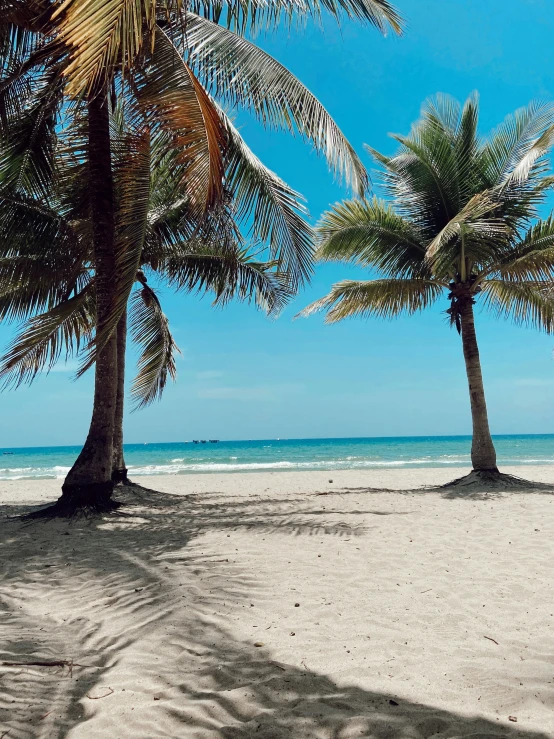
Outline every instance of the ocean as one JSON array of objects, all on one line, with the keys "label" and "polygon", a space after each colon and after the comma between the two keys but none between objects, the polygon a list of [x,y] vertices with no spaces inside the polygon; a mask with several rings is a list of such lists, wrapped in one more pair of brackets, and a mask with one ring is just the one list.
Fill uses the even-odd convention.
[{"label": "ocean", "polygon": [[[246,441],[220,441],[216,443],[197,443],[191,442],[132,444],[125,446],[125,458],[131,476],[166,474],[254,472],[260,471],[364,469],[383,468],[436,468],[469,466],[471,438],[466,436],[447,437],[404,437],[319,439],[281,439]],[[0,480],[29,478],[42,479],[63,478],[81,449],[76,446],[64,447],[0,448]],[[554,465],[554,435],[506,435],[494,437],[499,465]]]}]

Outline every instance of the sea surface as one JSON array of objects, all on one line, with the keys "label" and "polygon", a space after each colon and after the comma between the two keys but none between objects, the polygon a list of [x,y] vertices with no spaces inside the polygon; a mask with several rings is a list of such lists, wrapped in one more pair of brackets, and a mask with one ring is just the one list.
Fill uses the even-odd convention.
[{"label": "sea surface", "polygon": [[[442,467],[469,466],[471,438],[464,436],[449,437],[403,437],[319,439],[281,439],[246,441],[220,441],[216,443],[196,443],[192,442],[133,444],[124,446],[126,461],[131,477],[144,475],[201,473],[223,473],[292,470],[328,470],[349,469]],[[80,447],[0,448],[0,479],[49,478],[63,478],[76,458]],[[499,465],[554,465],[554,435],[494,436]]]}]

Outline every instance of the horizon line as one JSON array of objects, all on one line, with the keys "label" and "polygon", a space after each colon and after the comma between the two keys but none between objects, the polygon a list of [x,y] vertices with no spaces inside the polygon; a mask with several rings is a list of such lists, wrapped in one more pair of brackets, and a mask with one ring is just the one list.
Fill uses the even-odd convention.
[{"label": "horizon line", "polygon": [[[457,439],[472,440],[472,434],[450,434],[444,435],[419,434],[413,435],[367,436],[323,437],[282,437],[239,439],[219,439],[216,443],[272,442],[318,441],[391,440],[422,439]],[[37,445],[31,446],[14,446],[0,447],[0,454],[5,451],[18,450],[69,448],[80,447],[81,443],[71,444]],[[125,443],[123,447],[157,445],[194,444],[196,440],[191,440],[181,441],[146,441]],[[532,433],[492,434],[492,438],[550,437],[554,437],[554,432],[550,433]],[[206,439],[197,441],[210,441]]]}]

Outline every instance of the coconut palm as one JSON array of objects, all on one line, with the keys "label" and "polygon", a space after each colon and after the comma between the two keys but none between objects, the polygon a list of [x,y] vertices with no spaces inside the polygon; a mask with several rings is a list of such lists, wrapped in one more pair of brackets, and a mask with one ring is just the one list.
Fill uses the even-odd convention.
[{"label": "coconut palm", "polygon": [[478,101],[473,95],[462,108],[452,99],[441,95],[424,105],[422,116],[408,136],[394,136],[401,148],[391,157],[368,149],[383,170],[383,186],[391,201],[356,199],[337,204],[323,216],[317,230],[319,241],[316,257],[322,261],[344,261],[372,269],[376,277],[367,281],[349,280],[334,284],[329,294],[304,309],[304,316],[324,309],[328,323],[354,316],[394,317],[404,312],[412,314],[436,303],[441,297],[447,302],[449,321],[461,335],[469,389],[473,429],[471,453],[473,472],[467,481],[500,479],[490,431],[474,319],[474,306],[477,302],[495,315],[508,317],[518,324],[529,324],[550,332],[554,327],[554,305],[547,293],[554,274],[554,218],[536,221],[537,211],[554,179],[547,176],[546,156],[554,140],[554,106],[533,104],[516,112],[485,139],[478,135]]},{"label": "coconut palm", "polygon": [[[179,0],[128,2],[124,0],[30,0],[0,0],[0,135],[12,150],[10,177],[44,193],[55,175],[49,155],[62,117],[86,107],[96,290],[97,331],[95,337],[95,394],[91,424],[85,445],[62,488],[69,505],[89,504],[109,510],[111,494],[110,465],[115,398],[116,327],[123,314],[139,262],[147,201],[146,191],[137,189],[132,216],[127,221],[125,238],[116,240],[115,201],[110,141],[110,97],[123,96],[159,127],[173,133],[168,142],[187,165],[184,180],[199,215],[222,203],[225,179],[235,180],[246,219],[255,209],[264,214],[256,219],[262,239],[268,237],[275,255],[300,284],[310,272],[311,250],[296,222],[268,204],[265,179],[254,178],[247,149],[214,100],[251,111],[265,126],[296,130],[326,156],[333,170],[347,177],[359,191],[365,184],[365,172],[356,155],[324,108],[294,76],[243,36],[280,23],[320,18],[322,8],[337,19],[344,15],[400,32],[400,17],[387,0],[326,0],[322,3],[282,0],[183,3]],[[146,167],[137,156],[137,177],[144,184]]]},{"label": "coconut palm", "polygon": [[[17,193],[11,188],[0,189],[0,320],[27,319],[1,361],[0,376],[6,386],[32,382],[41,370],[49,370],[65,351],[66,360],[90,341],[96,326],[95,303],[96,278],[94,270],[88,190],[82,174],[86,164],[67,155],[67,146],[58,163],[58,190],[43,197]],[[175,378],[175,344],[157,292],[148,282],[148,273],[177,290],[198,293],[214,292],[214,305],[223,305],[233,298],[254,302],[269,315],[277,315],[293,292],[287,274],[278,271],[277,261],[263,262],[244,247],[229,204],[226,208],[197,224],[190,222],[191,211],[186,197],[181,197],[179,164],[172,155],[159,158],[151,155],[152,168],[147,231],[130,301],[129,327],[132,337],[142,350],[138,362],[139,371],[131,391],[136,407],[144,407],[161,396],[169,376]],[[113,448],[112,477],[115,482],[127,481],[123,452],[123,422],[125,363],[128,313],[125,309],[116,328],[117,358],[117,391]],[[119,129],[112,132],[113,157],[115,164],[116,224],[123,219],[134,191],[126,188],[129,136],[119,115]],[[296,194],[267,170],[267,179],[296,201]],[[149,145],[156,150],[156,139]]]}]

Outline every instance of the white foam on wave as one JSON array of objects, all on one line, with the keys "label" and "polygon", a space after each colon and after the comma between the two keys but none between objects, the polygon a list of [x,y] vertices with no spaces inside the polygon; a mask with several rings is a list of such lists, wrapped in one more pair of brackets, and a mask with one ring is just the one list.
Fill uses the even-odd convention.
[{"label": "white foam on wave", "polygon": [[71,467],[59,466],[51,467],[29,467],[7,468],[0,468],[0,480],[38,479],[63,479],[69,471]]},{"label": "white foam on wave", "polygon": [[[418,467],[467,466],[469,462],[469,455],[461,454],[449,454],[434,458],[429,456],[419,458],[390,460],[378,459],[365,459],[353,456],[322,460],[293,460],[237,462],[238,457],[232,456],[225,458],[232,461],[210,462],[204,457],[189,457],[189,461],[185,462],[185,458],[173,458],[169,463],[129,465],[129,475],[134,476],[198,473],[226,473],[270,470],[303,470],[378,469],[388,469]],[[57,465],[41,467],[37,466],[0,468],[0,480],[41,479],[63,479],[71,467]],[[554,458],[502,458],[499,463],[506,465],[554,465]]]},{"label": "white foam on wave", "polygon": [[534,464],[543,465],[550,465],[554,464],[554,458],[544,458],[542,459],[501,459],[500,464],[525,465],[530,465]]},{"label": "white foam on wave", "polygon": [[356,460],[348,459],[297,461],[284,460],[275,462],[227,463],[181,464],[165,464],[138,466],[129,466],[129,475],[145,475],[182,474],[200,472],[242,472],[268,470],[314,470],[392,468],[425,465],[460,465],[467,464],[467,459],[438,460],[422,459],[392,460]]}]

